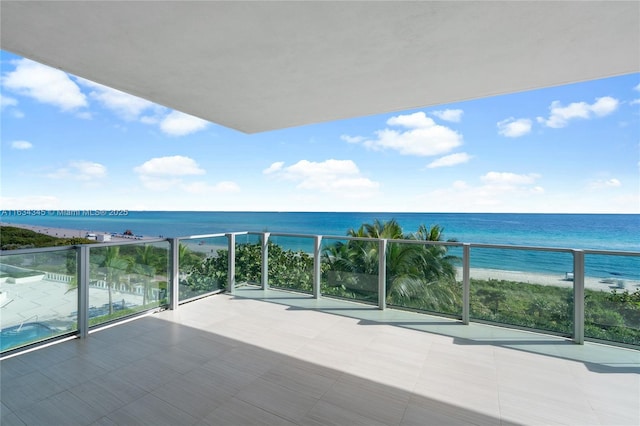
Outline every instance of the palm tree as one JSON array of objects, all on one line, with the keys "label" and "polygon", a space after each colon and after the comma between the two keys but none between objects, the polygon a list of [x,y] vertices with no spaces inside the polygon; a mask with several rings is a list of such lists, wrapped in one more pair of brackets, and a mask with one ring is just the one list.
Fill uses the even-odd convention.
[{"label": "palm tree", "polygon": [[[435,310],[442,310],[455,305],[459,298],[455,285],[455,268],[453,264],[456,258],[447,254],[447,246],[392,242],[387,245],[386,264],[386,290],[389,303],[403,305],[418,302]],[[338,282],[356,292],[368,289],[369,298],[372,290],[376,289],[379,264],[378,259],[378,243],[356,240],[350,240],[345,243],[340,242],[330,246],[324,251],[324,261],[334,277],[334,287]],[[443,228],[437,225],[428,228],[422,224],[415,234],[405,235],[400,225],[394,220],[384,222],[376,219],[372,224],[363,224],[356,230],[350,229],[347,236],[365,238],[381,238],[391,240],[443,241]]]},{"label": "palm tree", "polygon": [[132,271],[142,276],[143,282],[143,299],[142,306],[146,305],[149,289],[150,282],[155,273],[156,268],[153,265],[158,262],[158,252],[152,245],[146,244],[142,247],[136,247],[136,258],[131,268]]},{"label": "palm tree", "polygon": [[[449,281],[455,281],[456,270],[454,264],[460,260],[459,258],[448,254],[447,246],[441,245],[420,245],[423,249],[421,255],[421,266],[426,277],[432,281],[442,280]],[[413,234],[413,238],[420,241],[437,242],[443,241],[444,228],[438,225],[434,225],[428,228],[423,224],[419,226],[417,233]],[[447,240],[451,242],[456,240]]]},{"label": "palm tree", "polygon": [[104,258],[99,266],[105,269],[105,279],[107,283],[108,291],[109,315],[113,314],[113,309],[112,292],[114,284],[120,283],[121,276],[126,272],[129,262],[125,258],[120,255],[120,246],[109,246],[104,249]]}]

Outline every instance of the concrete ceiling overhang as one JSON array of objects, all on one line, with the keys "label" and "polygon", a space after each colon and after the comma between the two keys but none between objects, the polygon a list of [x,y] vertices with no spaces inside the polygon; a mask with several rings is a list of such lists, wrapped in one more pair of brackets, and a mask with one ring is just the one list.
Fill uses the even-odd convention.
[{"label": "concrete ceiling overhang", "polygon": [[409,2],[303,1],[299,2],[139,1],[4,1],[0,3],[2,49],[218,124],[248,133],[454,102],[636,72],[640,72],[640,1],[429,1]]}]

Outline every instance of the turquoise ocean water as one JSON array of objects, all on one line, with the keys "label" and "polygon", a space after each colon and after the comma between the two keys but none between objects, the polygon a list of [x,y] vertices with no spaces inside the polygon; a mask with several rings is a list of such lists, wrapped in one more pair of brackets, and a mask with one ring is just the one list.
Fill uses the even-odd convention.
[{"label": "turquoise ocean water", "polygon": [[[96,231],[122,233],[127,228],[140,235],[172,237],[239,231],[261,231],[344,236],[348,230],[377,219],[383,220],[396,219],[407,233],[415,231],[420,224],[443,226],[445,239],[455,239],[460,242],[640,252],[640,215],[585,214],[435,213],[393,213],[257,212],[171,212],[149,211],[111,212],[80,211],[73,215],[50,212],[40,215],[20,215],[9,213],[0,216],[1,223],[13,223]],[[536,272],[561,272],[571,270],[571,255],[562,253],[529,252],[481,249],[472,249],[472,266]],[[637,257],[618,257],[590,255],[587,259],[587,273],[592,276],[640,279],[640,262]],[[114,215],[109,213],[126,213],[126,215]]]}]

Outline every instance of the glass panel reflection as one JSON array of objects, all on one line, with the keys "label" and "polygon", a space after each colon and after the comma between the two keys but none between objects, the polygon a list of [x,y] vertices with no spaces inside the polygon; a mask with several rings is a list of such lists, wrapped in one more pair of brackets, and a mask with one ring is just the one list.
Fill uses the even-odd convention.
[{"label": "glass panel reflection", "polygon": [[77,284],[77,257],[76,249],[68,249],[25,254],[7,255],[3,254],[0,259],[0,350],[4,351],[16,348],[52,337],[77,330],[77,313],[78,307]]},{"label": "glass panel reflection", "polygon": [[462,286],[460,281],[456,281],[457,271],[456,266],[461,263],[461,256],[456,256],[456,250],[449,250],[449,246],[438,244],[424,244],[389,242],[387,246],[387,274],[386,281],[387,305],[453,315],[460,316],[462,311]]},{"label": "glass panel reflection", "polygon": [[620,256],[596,254],[585,254],[585,337],[628,344],[640,345],[640,256]]},{"label": "glass panel reflection", "polygon": [[90,247],[90,265],[89,304],[88,313],[90,326],[110,321],[122,317],[167,304],[169,276],[169,259],[170,245],[168,241],[163,242],[120,245],[112,245],[100,247]]},{"label": "glass panel reflection", "polygon": [[379,245],[377,241],[341,239],[334,239],[324,238],[322,242],[322,270],[321,294],[331,296],[356,300],[369,303],[378,304],[378,281],[379,259],[378,255]]},{"label": "glass panel reflection", "polygon": [[573,334],[573,257],[571,253],[530,250],[524,249],[500,249],[472,247],[470,257],[471,262],[470,311],[471,318],[511,325],[554,332],[567,336]]},{"label": "glass panel reflection", "polygon": [[272,235],[268,241],[268,278],[270,287],[293,290],[300,292],[309,293],[313,292],[313,267],[314,237],[293,237]]},{"label": "glass panel reflection", "polygon": [[179,241],[179,301],[187,300],[226,288],[228,268],[228,240],[226,236],[217,236],[215,237],[201,238],[193,240],[187,239]]}]

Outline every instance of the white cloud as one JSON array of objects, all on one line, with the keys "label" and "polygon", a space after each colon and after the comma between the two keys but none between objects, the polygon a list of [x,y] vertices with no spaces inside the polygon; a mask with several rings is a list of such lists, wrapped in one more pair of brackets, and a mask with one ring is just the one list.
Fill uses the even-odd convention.
[{"label": "white cloud", "polygon": [[71,179],[85,181],[90,181],[103,178],[107,175],[107,170],[105,166],[99,163],[88,161],[71,161],[67,167],[57,169],[56,171],[47,175],[47,177],[55,179]]},{"label": "white cloud", "polygon": [[313,162],[306,160],[302,160],[297,163],[287,167],[273,165],[265,170],[272,170],[271,174],[289,181],[297,182],[296,188],[335,194],[345,198],[366,198],[373,195],[379,189],[379,183],[362,176],[356,164],[350,160],[340,160],[330,159],[323,162]]},{"label": "white cloud", "polygon": [[540,175],[534,173],[528,174],[518,174],[507,172],[493,172],[488,172],[488,173],[481,177],[481,180],[487,184],[492,185],[504,186],[525,185],[533,184],[540,176]]},{"label": "white cloud", "polygon": [[141,165],[134,168],[135,172],[141,175],[148,176],[174,176],[195,175],[199,175],[207,173],[197,164],[196,161],[188,157],[176,155],[176,156],[157,157],[147,161]]},{"label": "white cloud", "polygon": [[274,162],[274,163],[270,165],[268,169],[263,170],[263,174],[271,174],[281,170],[285,163],[283,162]]},{"label": "white cloud", "polygon": [[622,185],[621,181],[615,178],[610,178],[612,179],[601,180],[603,179],[598,180],[594,180],[589,183],[589,189],[593,189],[614,188],[622,186]]},{"label": "white cloud", "polygon": [[91,89],[89,97],[97,101],[107,108],[113,111],[124,119],[130,121],[138,119],[141,114],[147,109],[155,107],[153,103],[135,96],[123,92],[85,79],[78,78],[79,83]]},{"label": "white cloud", "polygon": [[393,130],[388,128],[376,131],[377,139],[368,139],[360,137],[342,136],[343,140],[349,140],[356,141],[357,137],[362,139],[358,142],[370,149],[377,150],[393,149],[404,155],[431,156],[444,154],[461,145],[462,137],[459,133],[447,127],[437,124],[423,112],[418,112],[412,114],[395,116],[386,121],[389,126],[397,126],[409,129],[404,131]]},{"label": "white cloud", "polygon": [[514,117],[510,117],[497,123],[498,133],[506,137],[519,137],[530,133],[532,126],[532,121],[526,118],[516,119]]},{"label": "white cloud", "polygon": [[636,99],[635,99],[629,102],[630,105],[635,105],[640,104],[640,98]]},{"label": "white cloud", "polygon": [[431,118],[427,117],[424,112],[417,112],[412,114],[395,116],[388,119],[387,124],[391,126],[398,126],[410,128],[425,128],[433,126],[435,123]]},{"label": "white cloud", "polygon": [[356,136],[342,135],[341,134],[340,139],[349,143],[359,143],[367,139],[361,136]]},{"label": "white cloud", "polygon": [[464,153],[457,153],[445,156],[437,159],[427,165],[427,168],[433,168],[454,166],[454,165],[466,163],[473,157],[469,154],[462,152]]},{"label": "white cloud", "polygon": [[173,111],[162,120],[160,124],[160,129],[166,134],[172,136],[182,136],[202,130],[208,126],[209,122],[193,116],[177,111]]},{"label": "white cloud", "polygon": [[635,86],[633,90],[638,91],[640,91],[640,82],[639,84]]},{"label": "white cloud", "polygon": [[22,150],[27,150],[32,148],[33,146],[31,142],[21,140],[19,141],[15,141],[11,142],[11,146],[13,149]]},{"label": "white cloud", "polygon": [[585,102],[578,102],[572,103],[567,106],[562,106],[559,101],[553,101],[550,107],[550,115],[548,119],[541,117],[537,118],[538,122],[552,128],[561,128],[567,126],[570,120],[577,119],[590,119],[596,117],[602,117],[612,113],[619,107],[619,102],[616,98],[608,97],[597,98],[593,104],[589,104]]},{"label": "white cloud", "polygon": [[217,189],[205,183],[197,182],[185,183],[182,177],[191,176],[202,175],[206,173],[192,158],[177,155],[175,156],[158,157],[147,161],[133,169],[139,176],[141,182],[145,188],[154,191],[165,191],[178,188],[181,191],[186,191],[192,193],[209,193],[220,192],[220,188],[224,188],[224,186]]},{"label": "white cloud", "polygon": [[27,59],[22,59],[14,62],[16,66],[15,70],[7,73],[3,76],[2,81],[3,85],[8,89],[20,94],[33,98],[39,102],[53,105],[58,107],[65,112],[87,106],[86,98],[78,86],[71,80],[67,74],[62,71],[43,65]]},{"label": "white cloud", "polygon": [[440,110],[431,112],[431,114],[445,121],[456,122],[460,122],[463,114],[463,110],[459,109],[448,109],[444,110]]},{"label": "white cloud", "polygon": [[480,181],[476,183],[471,183],[461,180],[454,181],[449,187],[443,187],[424,193],[417,197],[416,203],[422,206],[422,210],[446,211],[487,212],[515,211],[526,212],[546,211],[550,207],[542,202],[545,192],[544,188],[536,183],[540,176],[536,174],[519,174],[508,172],[490,172],[480,177]]},{"label": "white cloud", "polygon": [[0,93],[0,108],[4,109],[6,107],[11,106],[15,106],[19,103],[16,99],[9,97]]},{"label": "white cloud", "polygon": [[597,99],[595,103],[591,105],[591,110],[596,116],[601,117],[608,115],[615,111],[619,107],[619,102],[617,99],[610,97],[603,97]]}]

